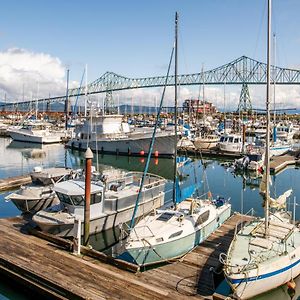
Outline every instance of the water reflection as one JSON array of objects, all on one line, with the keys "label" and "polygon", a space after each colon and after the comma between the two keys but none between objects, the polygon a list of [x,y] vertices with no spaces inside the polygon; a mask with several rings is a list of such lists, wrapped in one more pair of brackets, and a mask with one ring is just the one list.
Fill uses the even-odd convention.
[{"label": "water reflection", "polygon": [[[232,172],[228,165],[224,165],[221,160],[205,159],[205,174],[203,171],[203,166],[200,160],[195,159],[185,166],[183,175],[181,178],[187,186],[194,183],[197,187],[197,193],[200,195],[209,189],[216,196],[223,196],[226,198],[231,198],[232,210],[246,212],[253,207],[259,217],[263,215],[262,199],[259,193],[259,188],[260,178],[253,174],[237,173]],[[61,166],[65,165],[69,167],[78,168],[84,166],[84,153],[67,149],[61,144],[41,146],[37,144],[11,143],[11,139],[2,138],[0,141],[0,178],[4,178],[29,173],[35,166],[40,165],[44,167]],[[147,159],[139,157],[129,157],[110,155],[94,155],[93,163],[100,171],[111,167],[135,171],[143,171]],[[272,177],[272,181],[271,192],[273,197],[280,195],[290,188],[293,188],[293,197],[300,200],[300,184],[299,186],[300,173],[298,169],[294,168],[290,168]],[[158,158],[151,160],[149,172],[162,176],[170,180],[173,178],[173,159]],[[115,243],[119,234],[119,227],[113,230],[96,236],[91,236],[91,244],[96,248],[102,249]],[[0,196],[0,217],[14,216],[20,214],[13,204],[4,202],[4,196],[8,193],[2,193]],[[255,298],[256,299],[291,299],[286,292],[286,287],[281,287],[276,290]],[[41,150],[47,154],[37,158],[33,156],[31,150]],[[300,206],[296,206],[296,219],[299,219]],[[292,299],[299,299],[300,292],[297,287],[297,295]],[[293,200],[292,198],[287,206],[291,209]],[[298,278],[296,282],[300,290],[300,279]]]}]

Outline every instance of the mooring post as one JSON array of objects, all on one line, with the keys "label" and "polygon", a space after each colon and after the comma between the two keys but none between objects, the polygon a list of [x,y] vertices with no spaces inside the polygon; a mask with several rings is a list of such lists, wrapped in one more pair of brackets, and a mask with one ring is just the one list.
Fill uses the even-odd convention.
[{"label": "mooring post", "polygon": [[73,253],[77,255],[80,255],[81,245],[81,220],[77,218],[75,218],[74,227],[74,232],[75,234],[73,244]]},{"label": "mooring post", "polygon": [[91,171],[93,154],[90,148],[87,148],[86,152],[85,153],[86,164],[85,173],[85,197],[84,218],[84,234],[83,243],[85,247],[89,244],[90,224],[90,210],[91,190]]}]

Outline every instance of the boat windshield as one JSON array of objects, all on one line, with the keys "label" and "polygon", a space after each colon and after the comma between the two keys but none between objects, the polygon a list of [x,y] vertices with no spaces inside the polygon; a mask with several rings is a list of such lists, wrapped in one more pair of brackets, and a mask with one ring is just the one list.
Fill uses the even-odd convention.
[{"label": "boat windshield", "polygon": [[[71,196],[61,193],[57,192],[57,195],[60,201],[67,204],[78,206],[84,206],[84,196],[80,195],[75,195]],[[102,201],[102,194],[100,191],[99,193],[93,194],[91,194],[91,197],[90,204],[94,204],[99,203]]]},{"label": "boat windshield", "polygon": [[100,203],[102,200],[102,193],[100,192],[96,194],[92,194],[91,197],[91,204],[93,204]]},{"label": "boat windshield", "polygon": [[79,206],[83,206],[84,204],[84,200],[83,196],[80,196],[76,195],[78,196],[72,196],[70,197],[74,205]]},{"label": "boat windshield", "polygon": [[57,192],[56,193],[60,201],[64,203],[73,205],[73,204],[69,196],[65,194]]}]

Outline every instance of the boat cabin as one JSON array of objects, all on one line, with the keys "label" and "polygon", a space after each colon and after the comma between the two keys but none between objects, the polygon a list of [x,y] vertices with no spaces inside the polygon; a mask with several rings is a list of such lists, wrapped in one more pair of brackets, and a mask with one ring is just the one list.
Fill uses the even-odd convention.
[{"label": "boat cabin", "polygon": [[[53,189],[56,193],[58,197],[62,204],[67,208],[69,212],[74,214],[83,220],[84,214],[85,192],[85,180],[67,180],[69,181],[60,182],[54,185]],[[98,213],[103,211],[103,185],[99,183],[92,183],[91,184],[91,203],[90,201],[91,207],[90,214],[91,220],[100,214]]]}]

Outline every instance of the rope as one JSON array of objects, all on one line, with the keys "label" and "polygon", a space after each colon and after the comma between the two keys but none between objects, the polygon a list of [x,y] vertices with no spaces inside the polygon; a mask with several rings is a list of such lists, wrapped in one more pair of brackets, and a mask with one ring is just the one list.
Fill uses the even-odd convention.
[{"label": "rope", "polygon": [[143,173],[141,181],[137,198],[134,209],[133,215],[130,224],[130,228],[131,230],[134,226],[134,221],[135,217],[138,207],[139,202],[142,192],[144,182],[149,166],[151,158],[151,154],[153,149],[155,138],[156,133],[159,123],[159,118],[161,111],[167,84],[169,76],[171,64],[173,56],[174,51],[174,47],[173,45],[170,60],[168,67],[167,74],[165,81],[165,85],[164,86],[163,91],[160,102],[160,105],[157,112],[155,125],[148,153],[147,160]]}]

